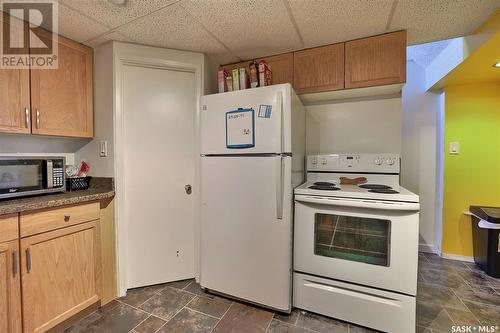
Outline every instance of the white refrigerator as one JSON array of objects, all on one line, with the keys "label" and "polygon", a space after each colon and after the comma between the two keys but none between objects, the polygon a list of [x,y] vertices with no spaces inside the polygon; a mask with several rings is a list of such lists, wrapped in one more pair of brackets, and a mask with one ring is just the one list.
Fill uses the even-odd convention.
[{"label": "white refrigerator", "polygon": [[305,128],[305,109],[289,83],[204,96],[201,100],[200,137],[201,158],[200,233],[200,282],[202,287],[214,292],[285,312],[291,311],[292,270],[293,188],[304,181]]}]

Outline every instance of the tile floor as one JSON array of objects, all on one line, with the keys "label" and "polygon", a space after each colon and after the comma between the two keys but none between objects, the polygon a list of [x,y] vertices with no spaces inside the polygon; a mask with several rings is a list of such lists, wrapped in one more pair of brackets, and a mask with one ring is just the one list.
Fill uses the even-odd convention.
[{"label": "tile floor", "polygon": [[[299,333],[323,332],[334,333],[365,333],[374,331],[361,327],[300,310],[295,310],[288,316],[282,315],[206,293],[192,279],[165,284],[130,290],[126,296],[110,303],[76,323],[64,332],[126,333],[205,332],[221,332],[248,333],[261,332],[274,333],[278,332]],[[483,273],[473,264],[444,259],[432,254],[419,254],[419,263],[417,309],[417,333],[435,333],[450,332],[453,325],[500,325],[500,279],[494,279]]]}]

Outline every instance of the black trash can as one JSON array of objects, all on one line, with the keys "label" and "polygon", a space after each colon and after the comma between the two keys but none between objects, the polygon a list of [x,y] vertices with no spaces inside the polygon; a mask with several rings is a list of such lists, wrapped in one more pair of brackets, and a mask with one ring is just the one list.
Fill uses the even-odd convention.
[{"label": "black trash can", "polygon": [[[473,246],[473,251],[475,263],[485,272],[489,275],[496,278],[500,278],[500,229],[494,229],[496,223],[500,226],[500,207],[470,206],[470,211],[473,215],[472,220]],[[482,220],[487,221],[480,226],[479,223]]]}]

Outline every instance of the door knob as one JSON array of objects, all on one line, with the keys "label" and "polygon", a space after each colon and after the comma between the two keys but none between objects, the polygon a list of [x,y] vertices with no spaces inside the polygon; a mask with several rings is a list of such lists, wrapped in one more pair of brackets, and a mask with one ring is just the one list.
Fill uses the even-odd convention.
[{"label": "door knob", "polygon": [[190,184],[186,184],[188,185],[185,185],[185,188],[186,194],[190,195],[192,192],[192,186]]}]

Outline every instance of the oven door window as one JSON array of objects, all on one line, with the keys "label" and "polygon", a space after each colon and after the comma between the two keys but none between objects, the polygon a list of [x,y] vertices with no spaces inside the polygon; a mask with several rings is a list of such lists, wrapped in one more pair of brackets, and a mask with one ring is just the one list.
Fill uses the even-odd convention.
[{"label": "oven door window", "polygon": [[316,213],[315,215],[314,254],[316,255],[382,266],[389,266],[390,230],[390,221],[385,219],[369,218]]}]

